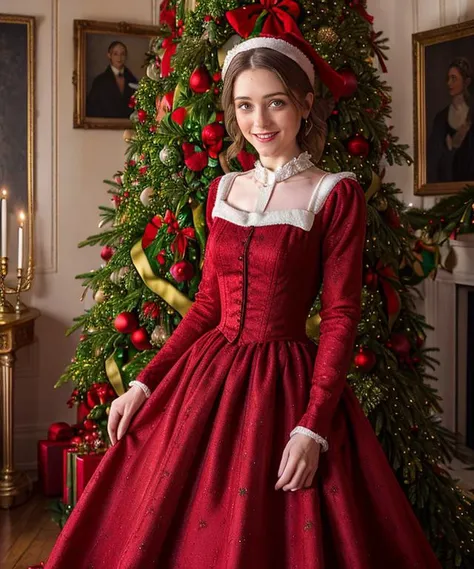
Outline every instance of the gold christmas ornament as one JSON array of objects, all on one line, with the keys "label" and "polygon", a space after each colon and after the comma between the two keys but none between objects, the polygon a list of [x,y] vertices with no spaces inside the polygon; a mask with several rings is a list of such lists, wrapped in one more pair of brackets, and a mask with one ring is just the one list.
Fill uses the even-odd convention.
[{"label": "gold christmas ornament", "polygon": [[103,290],[99,289],[100,290],[97,290],[94,296],[94,298],[95,302],[100,303],[105,301],[106,300],[106,296]]},{"label": "gold christmas ornament", "polygon": [[130,142],[136,138],[136,133],[134,129],[125,129],[123,133],[123,140],[126,142]]},{"label": "gold christmas ornament", "polygon": [[160,325],[159,325],[154,328],[150,338],[152,344],[159,347],[163,345],[166,341],[168,339],[168,335],[164,327]]},{"label": "gold christmas ornament", "polygon": [[323,43],[331,44],[333,45],[335,44],[340,40],[337,34],[331,27],[327,26],[322,26],[317,32],[317,38],[318,42]]},{"label": "gold christmas ornament", "polygon": [[150,200],[154,192],[154,188],[148,187],[142,191],[140,195],[140,199],[141,203],[145,206],[149,206],[150,204]]}]

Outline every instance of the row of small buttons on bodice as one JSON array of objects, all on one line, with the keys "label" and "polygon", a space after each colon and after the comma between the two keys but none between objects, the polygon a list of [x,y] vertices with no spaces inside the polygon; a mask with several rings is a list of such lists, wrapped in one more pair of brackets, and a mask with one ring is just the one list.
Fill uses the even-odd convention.
[{"label": "row of small buttons on bodice", "polygon": [[240,283],[242,292],[241,309],[240,316],[237,317],[237,321],[239,324],[239,329],[236,336],[235,340],[237,340],[242,330],[245,313],[245,308],[247,296],[247,260],[248,246],[253,233],[255,228],[254,226],[250,226],[246,239],[242,240],[243,250],[242,254],[238,256],[238,260],[242,263]]}]

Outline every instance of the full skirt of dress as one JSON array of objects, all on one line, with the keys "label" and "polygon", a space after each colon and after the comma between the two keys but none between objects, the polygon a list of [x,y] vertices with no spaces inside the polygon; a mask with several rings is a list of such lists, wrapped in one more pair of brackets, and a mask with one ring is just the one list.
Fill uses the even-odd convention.
[{"label": "full skirt of dress", "polygon": [[290,492],[274,489],[281,457],[291,431],[306,409],[317,347],[310,341],[283,340],[244,344],[230,343],[216,327],[201,336],[175,363],[131,422],[128,432],[105,456],[62,531],[45,568],[51,569],[275,569],[428,569],[440,567],[360,405],[349,386],[345,387],[332,423],[328,452],[321,455],[319,467],[311,488]]}]

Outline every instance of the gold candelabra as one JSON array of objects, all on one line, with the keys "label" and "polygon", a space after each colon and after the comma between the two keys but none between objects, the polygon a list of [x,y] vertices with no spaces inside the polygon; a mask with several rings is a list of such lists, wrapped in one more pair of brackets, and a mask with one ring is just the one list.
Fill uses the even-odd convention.
[{"label": "gold candelabra", "polygon": [[[17,269],[17,283],[15,288],[10,288],[6,283],[6,278],[8,274],[8,257],[2,257],[0,259],[0,314],[15,313],[19,314],[27,311],[28,307],[22,302],[20,296],[26,282],[24,275],[24,271],[21,267]],[[7,299],[7,295],[8,293],[16,295],[16,302],[14,307]]]}]

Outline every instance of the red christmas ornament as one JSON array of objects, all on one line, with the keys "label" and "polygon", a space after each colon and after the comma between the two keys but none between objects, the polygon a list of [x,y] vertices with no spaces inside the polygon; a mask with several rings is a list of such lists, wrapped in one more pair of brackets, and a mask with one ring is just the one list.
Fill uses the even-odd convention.
[{"label": "red christmas ornament", "polygon": [[141,327],[136,330],[131,334],[130,338],[132,343],[136,349],[140,350],[144,350],[151,349],[151,344],[149,340],[147,332],[145,328]]},{"label": "red christmas ornament", "polygon": [[376,364],[376,358],[375,353],[366,347],[362,347],[356,355],[354,359],[355,366],[362,371],[366,373],[370,372]]},{"label": "red christmas ornament", "polygon": [[86,419],[83,423],[83,425],[86,430],[87,431],[91,431],[97,429],[98,427],[97,423],[94,421],[90,419]]},{"label": "red christmas ornament", "polygon": [[223,111],[217,111],[216,114],[216,121],[219,122],[224,122],[224,115]]},{"label": "red christmas ornament", "polygon": [[373,292],[377,291],[378,285],[378,274],[370,269],[368,269],[364,277],[364,281],[367,287]]},{"label": "red christmas ornament", "polygon": [[82,444],[83,440],[82,437],[78,436],[75,436],[71,438],[70,441],[72,445],[78,445]]},{"label": "red christmas ornament", "polygon": [[211,85],[211,78],[206,68],[207,67],[202,66],[195,69],[192,73],[189,80],[189,85],[192,90],[196,93],[205,93],[210,89]]},{"label": "red christmas ornament", "polygon": [[366,157],[370,151],[370,147],[368,141],[363,137],[357,134],[354,138],[350,139],[347,145],[348,150],[351,155],[361,157]]},{"label": "red christmas ornament", "polygon": [[128,108],[135,108],[137,102],[135,96],[132,95],[129,100],[128,106],[130,107]]},{"label": "red christmas ornament", "polygon": [[171,119],[178,124],[182,126],[186,117],[187,113],[186,108],[184,107],[177,107],[171,114]]},{"label": "red christmas ornament", "polygon": [[355,74],[351,69],[347,68],[340,70],[339,74],[343,77],[344,81],[344,88],[343,92],[342,97],[346,98],[350,98],[354,95],[358,88],[358,82],[357,78]]},{"label": "red christmas ornament", "polygon": [[138,322],[136,317],[134,313],[130,312],[122,312],[116,316],[114,321],[114,325],[117,331],[121,333],[130,333],[138,328]]},{"label": "red christmas ornament", "polygon": [[142,124],[146,121],[147,117],[147,114],[145,110],[141,109],[140,108],[137,112],[137,117],[140,123]]},{"label": "red christmas ornament", "polygon": [[256,155],[246,151],[247,150],[241,150],[237,155],[237,160],[240,164],[243,170],[246,171],[250,170],[254,167],[256,159]]},{"label": "red christmas ornament", "polygon": [[160,265],[164,265],[166,261],[166,252],[163,248],[156,256],[156,258],[158,262]]},{"label": "red christmas ornament", "polygon": [[185,260],[183,260],[178,262],[171,266],[170,272],[174,279],[178,282],[182,282],[190,280],[194,275],[194,269],[192,264]]},{"label": "red christmas ornament", "polygon": [[212,158],[218,158],[219,153],[222,149],[223,143],[223,139],[225,132],[224,128],[219,122],[215,122],[207,125],[202,129],[201,135],[202,141],[207,150],[209,154]]},{"label": "red christmas ornament", "polygon": [[196,151],[195,146],[192,144],[185,141],[182,145],[184,156],[184,160],[185,164],[190,170],[195,171],[201,171],[207,166],[208,162],[208,155],[206,151],[200,150]]},{"label": "red christmas ornament", "polygon": [[393,333],[390,337],[390,347],[395,354],[401,359],[406,360],[409,356],[411,348],[410,342],[406,335],[402,333]]},{"label": "red christmas ornament", "polygon": [[217,72],[213,74],[212,78],[214,82],[219,82],[221,79],[221,72]]},{"label": "red christmas ornament", "polygon": [[144,315],[150,318],[155,319],[160,315],[160,306],[156,303],[152,301],[148,301],[143,304],[142,308]]},{"label": "red christmas ornament", "polygon": [[115,252],[113,248],[109,246],[104,246],[102,249],[100,254],[102,259],[106,262],[108,262],[112,257],[114,253]]}]

